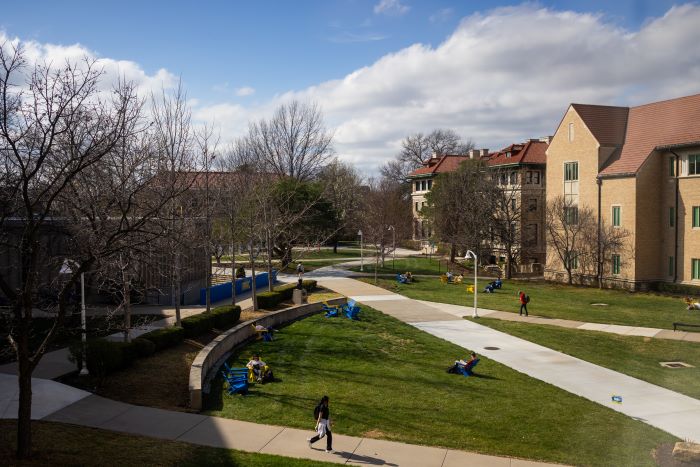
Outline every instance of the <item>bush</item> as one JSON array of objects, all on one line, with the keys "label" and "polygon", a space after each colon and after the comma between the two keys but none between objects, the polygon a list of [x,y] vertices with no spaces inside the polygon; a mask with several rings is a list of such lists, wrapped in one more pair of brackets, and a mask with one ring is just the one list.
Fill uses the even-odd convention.
[{"label": "bush", "polygon": [[134,339],[131,343],[137,353],[138,357],[142,358],[147,357],[155,353],[156,348],[154,343],[146,338],[138,338]]},{"label": "bush", "polygon": [[284,300],[283,294],[277,291],[271,292],[264,292],[257,294],[257,301],[258,307],[268,309],[272,308]]},{"label": "bush", "polygon": [[686,284],[671,283],[663,282],[658,282],[653,285],[653,288],[659,292],[677,295],[694,296],[700,295],[700,287]]},{"label": "bush", "polygon": [[202,313],[200,314],[191,316],[181,320],[182,326],[186,337],[195,337],[205,333],[212,329],[214,326],[214,319],[211,313]]},{"label": "bush", "polygon": [[317,281],[315,280],[303,280],[302,283],[302,287],[308,292],[310,292],[317,288]]},{"label": "bush", "polygon": [[225,306],[221,306],[213,309],[211,313],[214,319],[214,327],[221,330],[226,330],[232,327],[240,320],[241,308],[236,305],[229,305]]},{"label": "bush", "polygon": [[[115,342],[102,339],[95,339],[87,341],[87,367],[89,372],[96,377],[101,378],[113,372],[131,366],[138,356],[137,348],[139,344],[135,344],[132,342]],[[70,345],[71,360],[75,362],[82,362],[82,354],[83,349],[82,342],[78,341]]]},{"label": "bush", "polygon": [[170,327],[154,330],[142,335],[140,338],[149,340],[154,344],[156,352],[160,350],[176,345],[185,339],[185,331],[183,328],[175,327]]}]

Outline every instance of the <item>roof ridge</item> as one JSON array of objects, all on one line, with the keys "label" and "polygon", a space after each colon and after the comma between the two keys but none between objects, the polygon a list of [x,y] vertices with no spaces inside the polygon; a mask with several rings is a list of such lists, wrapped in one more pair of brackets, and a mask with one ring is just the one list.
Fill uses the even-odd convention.
[{"label": "roof ridge", "polygon": [[635,109],[648,106],[651,106],[664,103],[686,99],[695,98],[700,97],[700,93],[694,94],[672,98],[662,100],[638,105],[630,107],[631,109]]}]

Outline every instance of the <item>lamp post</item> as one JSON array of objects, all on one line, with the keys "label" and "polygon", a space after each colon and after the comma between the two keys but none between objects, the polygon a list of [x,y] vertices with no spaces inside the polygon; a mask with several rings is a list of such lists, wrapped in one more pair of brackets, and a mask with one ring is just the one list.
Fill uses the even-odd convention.
[{"label": "lamp post", "polygon": [[[90,374],[87,368],[87,344],[86,315],[85,296],[84,273],[83,271],[81,274],[81,330],[82,352],[82,367],[80,371],[80,376],[86,376]],[[76,262],[68,259],[65,259],[59,272],[59,274],[72,274],[72,270],[69,263],[72,263],[77,266],[79,265]]]},{"label": "lamp post", "polygon": [[395,270],[395,227],[392,225],[387,228],[392,231],[392,246],[393,250],[392,265],[392,270]]},{"label": "lamp post", "polygon": [[363,270],[363,235],[362,230],[358,230],[358,234],[360,237],[360,241],[361,259],[361,273]]},{"label": "lamp post", "polygon": [[464,258],[467,259],[473,259],[474,261],[474,303],[473,318],[478,318],[477,303],[477,295],[478,291],[477,280],[477,270],[478,264],[477,266],[478,259],[477,261],[477,256],[472,250],[468,250]]}]

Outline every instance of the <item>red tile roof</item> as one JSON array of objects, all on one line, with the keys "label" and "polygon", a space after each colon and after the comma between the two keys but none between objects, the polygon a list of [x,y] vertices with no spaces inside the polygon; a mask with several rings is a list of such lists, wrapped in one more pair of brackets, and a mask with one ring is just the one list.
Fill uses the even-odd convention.
[{"label": "red tile roof", "polygon": [[618,146],[599,174],[604,176],[628,174],[635,174],[656,148],[667,146],[700,143],[700,94],[673,99],[629,108],[591,105],[571,104],[583,120],[601,146]]},{"label": "red tile roof", "polygon": [[429,161],[426,162],[426,166],[417,169],[408,174],[408,178],[415,177],[433,175],[441,173],[452,172],[456,170],[461,162],[469,159],[469,156],[463,155],[443,155],[441,156],[432,157]]},{"label": "red tile roof", "polygon": [[[545,142],[536,140],[531,140],[527,142],[519,144],[513,144],[505,148],[498,152],[491,154],[488,161],[489,166],[517,164],[546,164],[546,151],[549,145]],[[506,157],[508,152],[511,153],[510,157]]]}]

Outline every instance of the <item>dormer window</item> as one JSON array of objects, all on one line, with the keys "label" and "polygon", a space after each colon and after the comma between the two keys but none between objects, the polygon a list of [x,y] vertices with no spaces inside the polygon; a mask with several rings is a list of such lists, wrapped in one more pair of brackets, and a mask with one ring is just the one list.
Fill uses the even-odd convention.
[{"label": "dormer window", "polygon": [[509,151],[505,153],[505,157],[508,158],[510,158],[512,153]]}]

